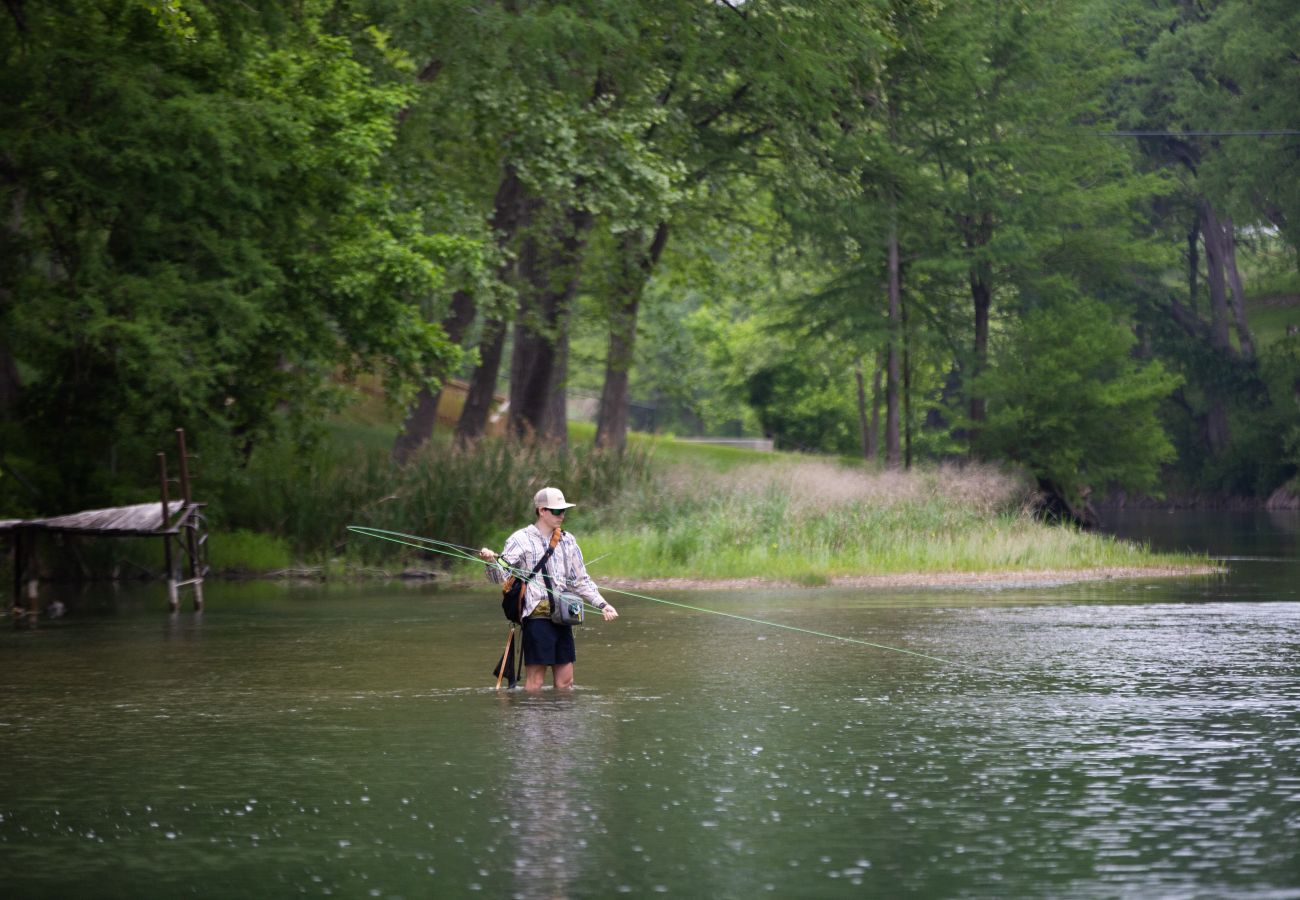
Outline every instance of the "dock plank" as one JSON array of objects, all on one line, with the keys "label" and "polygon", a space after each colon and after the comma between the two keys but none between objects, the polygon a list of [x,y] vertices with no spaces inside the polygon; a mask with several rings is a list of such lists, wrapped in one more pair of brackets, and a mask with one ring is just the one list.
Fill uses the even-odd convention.
[{"label": "dock plank", "polygon": [[[126,506],[84,511],[55,517],[21,520],[0,520],[0,532],[26,528],[57,532],[99,534],[130,534],[143,535],[156,534],[165,529],[165,525],[162,521],[160,501]],[[182,511],[184,504],[180,499],[168,503],[168,522]]]}]

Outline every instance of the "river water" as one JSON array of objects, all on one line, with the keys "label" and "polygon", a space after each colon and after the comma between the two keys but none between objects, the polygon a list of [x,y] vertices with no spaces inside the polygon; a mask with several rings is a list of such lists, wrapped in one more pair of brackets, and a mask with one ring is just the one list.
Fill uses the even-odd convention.
[{"label": "river water", "polygon": [[157,586],[69,597],[70,614],[33,632],[0,632],[6,682],[0,720],[5,785],[0,796],[0,861],[6,897],[473,896],[546,898],[668,895],[684,897],[1300,897],[1300,532],[1295,515],[1163,513],[1115,515],[1107,526],[1162,547],[1199,549],[1229,559],[1227,576],[1047,586],[871,592],[820,589],[664,595],[669,599],[910,650],[913,656],[612,595],[624,617],[581,626],[576,690],[566,695],[495,692],[489,672],[507,631],[492,593],[452,594],[421,585],[208,584],[208,612],[171,615]]}]

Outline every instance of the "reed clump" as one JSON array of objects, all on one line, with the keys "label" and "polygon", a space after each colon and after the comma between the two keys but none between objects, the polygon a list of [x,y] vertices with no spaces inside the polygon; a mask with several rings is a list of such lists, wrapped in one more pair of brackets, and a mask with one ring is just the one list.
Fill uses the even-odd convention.
[{"label": "reed clump", "polygon": [[[314,448],[270,448],[217,486],[212,514],[219,531],[237,534],[239,549],[221,555],[224,569],[250,571],[272,559],[282,567],[286,546],[297,563],[333,570],[408,563],[426,568],[451,564],[448,558],[348,533],[348,524],[425,536],[462,545],[501,547],[508,533],[532,520],[531,495],[542,486],[557,485],[580,504],[565,524],[578,535],[588,559],[607,555],[593,571],[597,577],[718,579],[757,578],[819,585],[838,577],[878,574],[1003,571],[1137,566],[1168,562],[1131,543],[1040,523],[1032,515],[1033,490],[1026,478],[996,466],[947,464],[904,472],[880,471],[822,460],[755,453],[752,463],[729,459],[722,467],[694,460],[678,447],[658,461],[656,445],[634,442],[625,453],[602,453],[583,442],[568,451],[545,444],[486,440],[467,450],[442,439],[404,466],[394,466],[383,448],[325,443]],[[267,535],[267,552],[259,552],[249,533]],[[475,578],[477,566],[461,562],[460,573]]]},{"label": "reed clump", "polygon": [[[611,503],[614,497],[648,477],[647,455],[642,449],[616,455],[582,447],[569,451],[545,444],[486,439],[471,449],[459,448],[447,440],[436,441],[402,467],[392,463],[386,448],[324,444],[308,448],[273,447],[263,450],[243,468],[210,480],[214,523],[223,534],[259,533],[286,544],[301,564],[321,564],[339,558],[364,566],[385,562],[412,551],[397,545],[353,537],[346,528],[353,524],[426,536],[470,546],[500,545],[508,533],[531,519],[530,497],[545,485],[562,485],[567,494],[582,501],[584,509]],[[238,553],[226,557],[230,568],[253,568],[257,561]],[[420,562],[444,564],[443,558],[431,557]]]}]

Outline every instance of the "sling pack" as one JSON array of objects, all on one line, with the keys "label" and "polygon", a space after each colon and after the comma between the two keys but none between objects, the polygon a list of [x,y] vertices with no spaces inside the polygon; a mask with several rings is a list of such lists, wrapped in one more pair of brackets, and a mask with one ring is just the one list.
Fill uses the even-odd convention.
[{"label": "sling pack", "polygon": [[551,602],[551,610],[550,619],[554,624],[563,625],[575,625],[582,624],[584,619],[584,609],[582,599],[575,595],[557,591]]},{"label": "sling pack", "polygon": [[553,533],[547,550],[535,566],[527,580],[521,579],[513,575],[509,576],[503,584],[503,592],[502,607],[503,613],[508,620],[517,623],[521,622],[527,583],[533,581],[546,564],[562,537],[562,529],[556,529]]}]

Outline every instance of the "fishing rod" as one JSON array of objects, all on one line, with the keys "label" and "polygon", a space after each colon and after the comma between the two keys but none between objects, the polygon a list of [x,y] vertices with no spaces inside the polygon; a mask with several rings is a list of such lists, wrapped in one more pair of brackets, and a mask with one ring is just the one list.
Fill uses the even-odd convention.
[{"label": "fishing rod", "polygon": [[[697,612],[715,615],[752,623],[912,656],[944,664],[981,671],[992,671],[981,667],[932,655],[856,638],[828,633],[768,620],[663,599],[640,593],[605,586],[602,591],[631,597]],[[430,544],[454,548],[458,551],[471,550],[469,547],[403,533],[360,526],[348,526],[348,530],[355,533],[388,541],[481,564],[486,562],[475,554],[438,549]],[[505,570],[528,583],[542,583],[537,579],[532,579],[532,573],[510,566],[498,557],[498,561]],[[583,600],[590,609],[599,612],[599,609]]]},{"label": "fishing rod", "polygon": [[[366,536],[408,546],[427,552],[435,553],[478,564],[486,564],[485,560],[480,557],[476,548],[399,532],[361,526],[347,526],[347,530]],[[497,561],[502,569],[508,573],[527,580],[532,573],[510,565],[498,556]],[[452,548],[452,550],[439,549],[440,546]]]},{"label": "fishing rod", "polygon": [[[477,554],[477,549],[466,546],[404,533],[362,526],[347,526],[347,530],[364,536],[376,538],[457,559],[482,565],[489,564]],[[498,556],[495,562],[503,571],[528,584],[544,585],[544,579],[534,577],[531,571],[513,566]],[[597,612],[602,610],[584,599],[583,602],[587,608]],[[430,544],[453,548],[453,550],[444,550]],[[610,555],[606,554],[592,562]],[[461,551],[473,551],[468,553]]]},{"label": "fishing rod", "polygon": [[[487,564],[478,554],[478,548],[399,532],[361,526],[347,526],[347,530],[366,536],[386,540],[429,552],[438,553],[457,559],[482,564]],[[498,556],[497,561],[506,572],[529,582],[530,572],[511,566]],[[607,553],[583,563],[587,568],[612,554]],[[437,547],[445,547],[464,552],[450,552]]]}]

